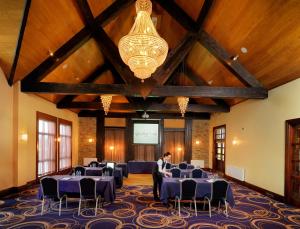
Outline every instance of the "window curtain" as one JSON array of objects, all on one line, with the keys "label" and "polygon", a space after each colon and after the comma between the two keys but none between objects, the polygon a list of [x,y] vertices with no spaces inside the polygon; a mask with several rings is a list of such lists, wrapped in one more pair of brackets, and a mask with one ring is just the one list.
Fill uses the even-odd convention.
[{"label": "window curtain", "polygon": [[60,124],[60,134],[59,139],[60,137],[59,148],[59,168],[60,170],[64,169],[72,167],[71,166],[71,137],[72,139],[71,127],[70,125],[62,124]]},{"label": "window curtain", "polygon": [[138,161],[154,161],[155,157],[156,145],[151,145],[139,144],[135,144],[134,147],[134,159]]},{"label": "window curtain", "polygon": [[55,172],[56,168],[56,144],[55,140],[56,134],[56,123],[51,121],[43,120],[39,120],[38,123],[38,175],[44,175],[50,173]]},{"label": "window curtain", "polygon": [[105,155],[104,157],[106,161],[124,162],[125,160],[125,129],[121,128],[106,128],[105,131]]},{"label": "window curtain", "polygon": [[184,144],[184,131],[164,131],[164,148],[163,146],[164,151],[162,152],[170,152],[172,156],[171,159],[172,163],[176,163],[175,164],[182,162],[184,159],[184,151],[185,153]]}]

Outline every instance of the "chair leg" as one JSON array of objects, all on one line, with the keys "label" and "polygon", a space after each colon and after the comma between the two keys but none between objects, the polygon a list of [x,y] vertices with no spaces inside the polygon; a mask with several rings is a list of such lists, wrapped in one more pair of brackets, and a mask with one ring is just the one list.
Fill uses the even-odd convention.
[{"label": "chair leg", "polygon": [[81,199],[79,199],[79,203],[78,212],[78,217],[80,215],[81,205]]},{"label": "chair leg", "polygon": [[97,196],[96,200],[95,213],[95,217],[97,215],[97,211],[99,198]]},{"label": "chair leg", "polygon": [[62,202],[62,198],[60,198],[59,205],[59,216],[61,216],[61,208]]},{"label": "chair leg", "polygon": [[44,207],[45,199],[43,197],[42,204],[41,215],[43,215]]},{"label": "chair leg", "polygon": [[218,213],[220,210],[220,201],[219,199],[218,206]]},{"label": "chair leg", "polygon": [[211,205],[210,201],[208,201],[209,207],[209,213],[211,219]]},{"label": "chair leg", "polygon": [[195,213],[196,217],[197,215],[197,206],[196,199],[194,199]]},{"label": "chair leg", "polygon": [[228,204],[226,200],[225,202],[225,209],[226,217],[228,217]]},{"label": "chair leg", "polygon": [[179,212],[179,216],[181,216],[181,204],[179,198],[178,201],[178,206]]},{"label": "chair leg", "polygon": [[67,201],[67,197],[65,197],[65,207],[68,208]]},{"label": "chair leg", "polygon": [[204,198],[203,207],[203,212],[205,209],[206,202]]}]

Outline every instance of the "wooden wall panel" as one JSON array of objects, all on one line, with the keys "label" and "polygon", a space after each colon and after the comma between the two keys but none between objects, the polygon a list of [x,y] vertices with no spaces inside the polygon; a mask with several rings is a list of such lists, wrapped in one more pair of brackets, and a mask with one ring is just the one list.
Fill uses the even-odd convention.
[{"label": "wooden wall panel", "polygon": [[[229,53],[236,54],[240,54],[239,61],[269,89],[285,83],[291,80],[299,77],[300,73],[300,44],[299,40],[300,28],[300,1],[296,0],[278,0],[274,1],[248,0],[233,0],[229,1],[216,1],[209,16],[206,21],[205,26],[205,30],[221,44]],[[245,47],[249,50],[247,54],[241,54],[240,47]]]},{"label": "wooden wall panel", "polygon": [[22,21],[25,4],[25,0],[14,1],[8,0],[1,0],[0,3],[0,66],[7,77],[10,71],[14,57],[18,38],[19,36],[20,26]]},{"label": "wooden wall panel", "polygon": [[111,5],[114,1],[115,0],[88,0],[88,2],[94,17],[98,16],[101,12]]},{"label": "wooden wall panel", "polygon": [[53,0],[49,1],[39,0],[32,1],[24,34],[23,41],[20,52],[19,62],[16,71],[15,81],[20,80],[29,73],[49,56],[49,51],[55,51],[78,32],[82,29],[84,25],[78,13],[76,2],[75,0]]}]

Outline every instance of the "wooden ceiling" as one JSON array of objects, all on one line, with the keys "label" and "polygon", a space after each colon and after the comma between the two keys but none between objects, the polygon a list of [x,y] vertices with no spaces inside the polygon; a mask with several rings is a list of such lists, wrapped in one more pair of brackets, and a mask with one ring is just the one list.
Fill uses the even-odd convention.
[{"label": "wooden ceiling", "polygon": [[[56,0],[46,1],[40,0],[18,1],[3,0],[1,3],[0,28],[5,28],[5,32],[0,34],[0,66],[4,71],[10,84],[20,81],[22,91],[36,94],[56,104],[58,108],[67,108],[80,113],[93,114],[92,111],[101,109],[99,94],[115,94],[110,113],[118,112],[125,113],[145,110],[159,113],[172,112],[180,114],[175,100],[177,96],[190,96],[189,114],[197,116],[203,113],[206,118],[213,112],[229,112],[230,106],[247,99],[265,99],[268,90],[300,77],[300,0],[226,0],[153,0],[153,16],[157,17],[157,31],[168,42],[170,50],[165,62],[145,83],[141,83],[121,60],[117,48],[118,40],[128,33],[134,21],[135,13],[134,0]],[[241,53],[242,46],[248,49],[247,53]],[[18,40],[17,38],[16,25],[20,28]],[[239,55],[236,60],[232,57]]]}]

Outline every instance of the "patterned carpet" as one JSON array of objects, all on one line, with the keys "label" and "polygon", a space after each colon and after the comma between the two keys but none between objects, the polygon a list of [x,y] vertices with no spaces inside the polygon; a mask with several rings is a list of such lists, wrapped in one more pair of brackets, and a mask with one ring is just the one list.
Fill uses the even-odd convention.
[{"label": "patterned carpet", "polygon": [[151,186],[125,186],[121,189],[117,191],[117,199],[113,204],[109,204],[98,210],[98,215],[94,218],[94,203],[88,204],[87,209],[83,210],[80,216],[77,215],[78,200],[74,199],[68,203],[68,209],[62,208],[62,216],[58,217],[58,204],[54,204],[51,211],[48,210],[46,214],[40,217],[41,205],[41,201],[36,198],[37,192],[37,188],[30,189],[21,193],[17,196],[13,196],[0,200],[0,228],[102,228],[106,229],[113,228],[208,228],[268,228],[272,229],[283,228],[300,228],[300,210],[275,201],[258,193],[236,184],[232,183],[236,206],[230,210],[228,219],[223,213],[214,211],[211,219],[206,211],[199,210],[197,218],[194,214],[194,211],[189,209],[189,206],[182,208],[182,217],[180,218],[172,206],[167,208],[160,203],[152,201]]}]

